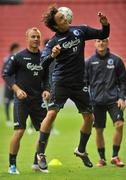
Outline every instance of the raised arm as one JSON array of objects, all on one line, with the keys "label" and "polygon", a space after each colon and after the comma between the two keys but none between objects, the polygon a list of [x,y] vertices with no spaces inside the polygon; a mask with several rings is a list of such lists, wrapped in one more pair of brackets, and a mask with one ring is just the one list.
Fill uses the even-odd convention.
[{"label": "raised arm", "polygon": [[101,13],[98,13],[99,20],[102,26],[102,29],[96,29],[88,26],[84,26],[84,38],[85,40],[98,39],[107,39],[105,38],[109,37],[110,31],[110,25],[106,16]]}]

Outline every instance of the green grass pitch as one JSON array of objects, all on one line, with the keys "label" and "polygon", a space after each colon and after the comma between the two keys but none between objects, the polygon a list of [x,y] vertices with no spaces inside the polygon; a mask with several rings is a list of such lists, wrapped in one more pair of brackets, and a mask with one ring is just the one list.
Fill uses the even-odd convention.
[{"label": "green grass pitch", "polygon": [[[48,162],[55,158],[60,160],[62,162],[62,166],[49,166],[50,173],[46,174],[39,172],[32,172],[31,167],[33,161],[33,157],[35,149],[35,143],[38,136],[37,132],[31,135],[27,135],[27,131],[21,141],[20,149],[17,160],[17,165],[21,175],[11,175],[7,173],[8,169],[8,152],[11,136],[13,132],[13,128],[7,128],[5,124],[5,117],[3,111],[3,106],[0,106],[0,180],[60,180],[126,180],[126,166],[123,168],[119,168],[114,166],[110,164],[110,162],[112,151],[112,135],[114,131],[114,127],[108,115],[107,126],[105,131],[106,149],[107,165],[106,167],[100,168],[96,167],[96,164],[99,159],[96,148],[95,141],[95,130],[93,129],[91,137],[88,143],[87,150],[91,159],[94,164],[94,168],[88,168],[83,165],[80,159],[75,157],[73,153],[74,150],[78,144],[79,140],[79,131],[81,124],[82,120],[81,115],[79,115],[74,105],[70,106],[67,106],[59,113],[55,122],[55,127],[60,131],[60,135],[51,135],[50,139],[46,153]],[[126,165],[126,127],[124,127],[124,134],[120,152],[119,155]]]}]

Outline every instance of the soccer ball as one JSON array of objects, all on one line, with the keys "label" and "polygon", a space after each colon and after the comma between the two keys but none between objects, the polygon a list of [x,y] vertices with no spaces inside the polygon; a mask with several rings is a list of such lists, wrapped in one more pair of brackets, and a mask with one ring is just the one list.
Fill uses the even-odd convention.
[{"label": "soccer ball", "polygon": [[57,10],[60,11],[63,15],[64,13],[64,15],[66,18],[69,24],[70,23],[71,25],[73,18],[73,13],[71,9],[67,7],[61,7]]}]

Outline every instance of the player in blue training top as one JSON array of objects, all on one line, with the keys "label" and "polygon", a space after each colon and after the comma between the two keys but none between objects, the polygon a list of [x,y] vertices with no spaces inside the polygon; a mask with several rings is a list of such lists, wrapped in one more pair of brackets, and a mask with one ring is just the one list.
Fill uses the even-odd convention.
[{"label": "player in blue training top", "polygon": [[52,125],[59,111],[64,105],[69,97],[75,104],[78,109],[78,111],[82,114],[83,122],[80,132],[80,141],[78,147],[75,149],[74,154],[82,159],[83,163],[88,167],[92,167],[93,165],[88,156],[86,152],[86,145],[89,139],[91,133],[92,125],[94,118],[92,111],[92,107],[90,103],[90,100],[88,91],[84,89],[84,70],[85,66],[84,59],[84,51],[85,41],[87,40],[99,38],[102,39],[109,37],[109,25],[108,21],[106,17],[100,13],[99,15],[100,21],[102,25],[102,30],[95,29],[87,26],[70,26],[65,17],[61,12],[59,12],[57,8],[53,6],[49,8],[48,12],[45,15],[43,19],[44,22],[47,27],[56,33],[48,43],[42,53],[42,58],[41,62],[44,67],[48,66],[53,61],[55,61],[55,66],[52,78],[51,96],[49,105],[49,109],[46,117],[43,121],[41,125],[41,132],[39,141],[38,156],[37,154],[40,171],[44,169],[48,170],[45,155],[45,147],[49,136],[49,132]]},{"label": "player in blue training top", "polygon": [[89,84],[92,101],[94,105],[94,116],[95,114],[94,126],[96,130],[96,140],[97,148],[100,158],[100,159],[97,165],[99,167],[105,166],[106,164],[105,150],[104,129],[106,126],[106,118],[107,112],[108,112],[113,122],[115,129],[113,136],[113,152],[112,156],[111,163],[117,166],[118,167],[123,167],[124,163],[122,162],[118,156],[122,139],[123,133],[124,118],[123,117],[123,111],[125,107],[125,103],[126,83],[126,73],[124,64],[120,57],[112,53],[108,47],[109,42],[107,38],[102,40],[98,39],[95,40],[96,53],[89,58],[86,62],[86,76],[87,84]]},{"label": "player in blue training top", "polygon": [[[26,127],[26,122],[28,115],[29,115],[36,130],[40,130],[40,124],[46,115],[47,111],[45,107],[41,106],[43,102],[42,97],[47,100],[48,100],[49,96],[49,85],[48,81],[49,81],[48,69],[45,70],[40,64],[40,60],[41,54],[39,50],[39,48],[41,40],[41,34],[39,30],[34,27],[27,30],[26,35],[27,44],[27,48],[21,51],[15,55],[11,56],[8,62],[4,68],[3,71],[3,77],[6,82],[14,92],[14,133],[10,144],[9,161],[10,164],[9,169],[9,173],[14,174],[19,174],[19,171],[17,170],[16,163],[16,159],[19,149],[20,145],[20,141],[25,131]],[[37,156],[36,158],[37,153],[35,153],[35,158],[34,163],[37,167]]]}]

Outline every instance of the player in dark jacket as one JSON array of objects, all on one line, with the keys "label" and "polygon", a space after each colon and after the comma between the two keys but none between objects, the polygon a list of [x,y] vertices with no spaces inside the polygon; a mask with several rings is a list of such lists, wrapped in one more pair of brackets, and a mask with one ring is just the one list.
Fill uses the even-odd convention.
[{"label": "player in dark jacket", "polygon": [[[27,44],[27,48],[21,51],[15,55],[11,56],[7,64],[6,65],[3,70],[3,77],[6,82],[14,92],[14,132],[10,145],[9,164],[10,162],[9,173],[14,174],[19,174],[19,172],[16,167],[16,157],[18,153],[20,144],[20,141],[23,135],[26,128],[26,120],[28,116],[29,115],[36,130],[40,130],[40,124],[43,119],[46,115],[47,112],[45,107],[41,106],[43,102],[42,97],[47,100],[49,97],[48,71],[48,68],[46,71],[40,64],[40,60],[41,54],[39,50],[39,48],[41,40],[41,35],[40,31],[36,28],[30,28],[26,33]],[[35,162],[33,163],[37,163],[36,160],[36,154],[38,153],[35,153]]]},{"label": "player in dark jacket", "polygon": [[124,163],[119,159],[118,154],[123,134],[123,120],[124,122],[123,116],[123,112],[125,105],[126,80],[126,76],[124,63],[123,62],[120,57],[110,52],[108,48],[108,39],[102,39],[104,40],[96,39],[95,41],[96,53],[92,56],[86,61],[86,73],[87,81],[90,86],[90,90],[92,99],[94,106],[94,113],[95,117],[94,126],[96,129],[96,142],[100,159],[97,165],[97,166],[101,167],[106,165],[104,136],[103,134],[106,123],[106,115],[107,111],[109,113],[115,127],[115,131],[113,137],[113,153],[111,161],[112,164],[114,164],[119,167],[123,167]]},{"label": "player in dark jacket", "polygon": [[[11,102],[13,99],[13,90],[9,88],[7,84],[5,82],[4,89],[4,105],[5,109],[6,121],[6,125],[9,127],[13,126],[12,125],[12,123],[10,115],[10,106]],[[19,51],[20,47],[21,46],[17,43],[13,43],[10,45],[9,52],[10,53],[8,57],[4,58],[4,62],[3,67],[3,69],[5,65],[6,67],[7,62],[11,55],[12,56],[14,54],[15,54]]]},{"label": "player in dark jacket", "polygon": [[[84,77],[84,66],[85,66],[83,58],[84,54],[84,49],[85,41],[88,40],[98,38],[104,39],[104,38],[108,37],[109,33],[109,24],[106,17],[100,13],[100,21],[102,25],[102,29],[100,30],[94,29],[90,27],[86,26],[78,26],[70,27],[65,17],[62,13],[58,11],[56,7],[51,7],[43,19],[46,26],[56,33],[54,37],[50,40],[46,46],[45,50],[43,50],[42,57],[42,65],[46,67],[53,61],[55,60],[55,68],[52,77],[51,99],[49,105],[49,109],[46,117],[41,125],[41,133],[39,141],[38,158],[38,162],[40,170],[48,169],[44,153],[45,153],[45,145],[48,139],[50,129],[52,124],[55,119],[58,112],[64,105],[69,97],[76,105],[83,118],[83,124],[81,128],[80,135],[80,142],[74,153],[75,155],[80,157],[85,165],[88,167],[92,167],[93,165],[88,156],[86,152],[86,145],[90,136],[94,117],[92,113],[92,107],[90,104],[89,93],[83,89],[84,85],[83,79]],[[43,162],[43,161],[45,161],[45,166]]]}]

